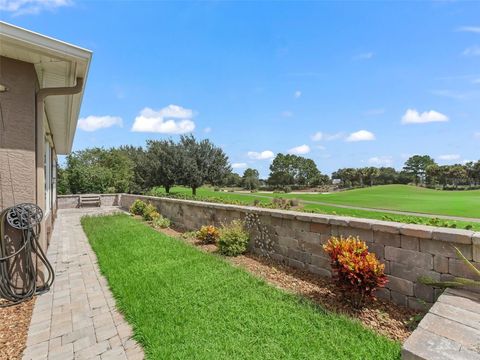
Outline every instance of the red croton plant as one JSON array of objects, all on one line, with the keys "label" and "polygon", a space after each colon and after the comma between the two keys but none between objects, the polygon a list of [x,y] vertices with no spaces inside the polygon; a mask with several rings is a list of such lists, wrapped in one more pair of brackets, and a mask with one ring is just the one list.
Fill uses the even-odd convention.
[{"label": "red croton plant", "polygon": [[388,280],[384,272],[384,264],[380,263],[375,254],[369,252],[366,243],[357,237],[350,236],[346,238],[331,237],[323,247],[326,252],[331,258],[331,264],[335,281],[342,291],[345,297],[349,297],[354,307],[359,308],[363,306],[367,298],[373,298],[373,294],[376,289],[380,287],[384,287]]}]

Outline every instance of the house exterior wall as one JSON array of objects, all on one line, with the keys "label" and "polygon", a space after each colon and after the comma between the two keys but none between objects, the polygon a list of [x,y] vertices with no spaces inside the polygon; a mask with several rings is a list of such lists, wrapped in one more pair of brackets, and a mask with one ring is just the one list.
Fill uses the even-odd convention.
[{"label": "house exterior wall", "polygon": [[[52,231],[56,212],[56,197],[54,193],[50,212],[45,212],[46,207],[45,196],[45,153],[46,119],[42,111],[36,122],[36,92],[38,88],[36,71],[33,64],[4,57],[0,57],[0,84],[6,87],[8,91],[0,93],[1,114],[0,123],[0,211],[15,204],[26,203],[34,203],[41,207],[45,214],[39,241],[43,249],[47,248],[50,235]],[[56,164],[56,156],[54,144],[52,142],[51,165]],[[56,181],[52,175],[52,181]],[[48,186],[52,186],[51,182]]]},{"label": "house exterior wall", "polygon": [[6,86],[8,91],[0,93],[1,114],[0,123],[0,210],[19,203],[25,202],[36,203],[35,186],[36,179],[35,174],[35,97],[37,78],[33,64],[28,63],[0,56],[0,84]]}]

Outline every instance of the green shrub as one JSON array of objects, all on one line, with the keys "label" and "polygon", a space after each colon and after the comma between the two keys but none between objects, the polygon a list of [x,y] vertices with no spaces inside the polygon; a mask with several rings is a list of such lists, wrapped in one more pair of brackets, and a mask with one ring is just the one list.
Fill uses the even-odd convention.
[{"label": "green shrub", "polygon": [[171,221],[167,218],[159,214],[159,216],[158,217],[153,219],[152,221],[152,225],[157,228],[169,228],[171,224]]},{"label": "green shrub", "polygon": [[299,206],[299,200],[297,199],[290,199],[290,206],[293,207]]},{"label": "green shrub", "polygon": [[226,225],[222,225],[220,231],[220,235],[217,243],[219,248],[220,253],[227,256],[237,256],[246,252],[249,241],[249,234],[245,231],[243,222],[239,220],[233,220],[230,224]]},{"label": "green shrub", "polygon": [[132,204],[129,209],[130,213],[134,215],[143,215],[144,210],[147,205],[146,203],[141,200],[137,199],[132,203]]},{"label": "green shrub", "polygon": [[142,215],[145,221],[151,221],[154,219],[159,217],[160,215],[157,211],[156,207],[150,203],[148,204],[147,204],[143,210]]},{"label": "green shrub", "polygon": [[279,209],[287,210],[290,209],[291,205],[291,203],[289,199],[282,198],[278,197],[279,198],[273,198],[272,201],[272,208]]},{"label": "green shrub", "polygon": [[293,190],[292,189],[291,187],[287,185],[288,186],[284,186],[283,188],[283,192],[285,193],[289,193]]}]

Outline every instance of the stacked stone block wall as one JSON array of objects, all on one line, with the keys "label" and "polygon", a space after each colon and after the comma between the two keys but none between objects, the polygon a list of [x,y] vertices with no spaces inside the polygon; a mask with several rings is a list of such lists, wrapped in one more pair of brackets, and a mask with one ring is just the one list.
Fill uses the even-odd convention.
[{"label": "stacked stone block wall", "polygon": [[[58,195],[57,197],[58,209],[75,208],[79,207],[80,195],[75,194],[73,195]],[[120,194],[100,194],[101,200],[101,206],[118,206],[119,202]]]}]

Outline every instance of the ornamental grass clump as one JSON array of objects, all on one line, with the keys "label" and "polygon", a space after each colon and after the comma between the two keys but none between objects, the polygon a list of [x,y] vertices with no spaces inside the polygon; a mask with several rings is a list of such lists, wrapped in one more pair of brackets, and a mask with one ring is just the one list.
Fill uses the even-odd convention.
[{"label": "ornamental grass clump", "polygon": [[331,237],[323,247],[325,251],[330,257],[335,280],[345,297],[348,297],[355,308],[361,308],[364,304],[366,299],[373,298],[373,293],[377,288],[384,287],[388,280],[384,272],[384,264],[380,263],[375,254],[368,251],[368,246],[357,237],[350,236],[346,238]]},{"label": "ornamental grass clump", "polygon": [[219,238],[220,234],[219,230],[214,226],[213,225],[209,225],[207,226],[202,226],[198,231],[196,235],[199,240],[206,244],[213,244],[217,242]]},{"label": "ornamental grass clump", "polygon": [[146,203],[141,200],[137,199],[132,203],[132,204],[129,209],[130,213],[134,215],[143,215],[144,210],[147,205]]},{"label": "ornamental grass clump", "polygon": [[218,247],[221,254],[228,256],[237,256],[242,254],[246,252],[248,246],[249,240],[249,235],[246,231],[244,227],[244,223],[239,220],[233,220],[230,224],[222,226],[219,232],[219,238],[217,242]]}]

